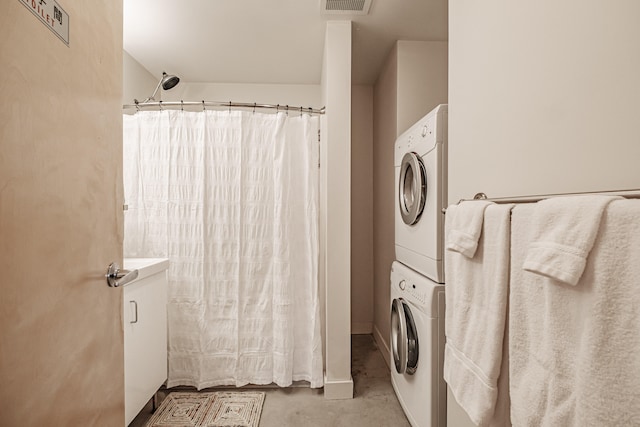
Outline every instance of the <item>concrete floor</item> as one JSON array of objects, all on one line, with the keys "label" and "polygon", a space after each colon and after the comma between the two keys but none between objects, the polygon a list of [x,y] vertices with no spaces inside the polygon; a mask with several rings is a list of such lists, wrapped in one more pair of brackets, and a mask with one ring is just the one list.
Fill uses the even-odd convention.
[{"label": "concrete floor", "polygon": [[[389,370],[371,335],[352,335],[352,375],[354,382],[354,398],[345,400],[325,400],[322,389],[311,389],[307,387],[273,388],[260,388],[266,395],[259,427],[347,427],[410,427],[392,388]],[[151,418],[151,406],[150,404],[131,422],[130,427],[142,427]],[[169,390],[161,390],[158,397],[163,398]]]}]

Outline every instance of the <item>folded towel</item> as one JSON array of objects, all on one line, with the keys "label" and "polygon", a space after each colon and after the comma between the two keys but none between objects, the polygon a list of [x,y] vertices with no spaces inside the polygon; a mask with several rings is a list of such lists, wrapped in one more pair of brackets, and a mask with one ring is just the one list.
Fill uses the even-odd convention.
[{"label": "folded towel", "polygon": [[[446,249],[458,252],[469,258],[473,257],[476,251],[482,228],[484,213],[487,206],[494,203],[493,202],[481,200],[474,200],[472,201],[463,201],[456,205],[452,205],[447,208],[447,219],[449,222],[449,228],[446,240]],[[450,214],[453,210],[454,214]]]},{"label": "folded towel", "polygon": [[511,402],[511,421],[518,426],[640,426],[640,307],[640,200],[618,200],[610,203],[603,214],[601,224],[583,274],[576,286],[556,282],[548,277],[527,273],[520,268],[531,243],[530,229],[537,208],[532,205],[519,205],[512,211],[512,255],[509,310],[509,375]]},{"label": "folded towel", "polygon": [[[509,425],[508,410],[500,412],[499,408],[508,408],[508,403],[497,402],[498,397],[508,399],[508,393],[499,393],[498,384],[506,388],[507,370],[501,372],[507,308],[508,289],[510,224],[510,210],[512,205],[492,205],[486,207],[477,250],[473,259],[453,250],[445,251],[445,274],[447,278],[445,297],[446,302],[445,329],[446,340],[444,362],[444,377],[457,401],[474,423],[481,426],[492,425]],[[447,209],[445,225],[445,237],[459,221],[459,209]]]},{"label": "folded towel", "polygon": [[621,198],[618,196],[572,196],[546,199],[537,203],[532,221],[532,242],[522,267],[528,271],[550,277],[569,284],[575,285],[581,277],[590,251],[594,243],[599,227],[603,211],[610,202]]}]

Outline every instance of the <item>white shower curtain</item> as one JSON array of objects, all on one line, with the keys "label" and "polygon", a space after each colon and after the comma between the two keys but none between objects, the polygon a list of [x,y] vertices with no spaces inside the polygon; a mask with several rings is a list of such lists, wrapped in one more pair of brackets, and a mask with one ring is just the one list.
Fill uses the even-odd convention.
[{"label": "white shower curtain", "polygon": [[310,387],[322,387],[323,371],[318,290],[318,117],[234,111],[183,112],[166,110],[124,115],[124,148],[125,220],[125,257],[166,257],[170,259],[168,316],[169,346],[168,387],[187,385],[200,389],[219,385],[274,384],[285,387],[298,380],[310,381]]}]

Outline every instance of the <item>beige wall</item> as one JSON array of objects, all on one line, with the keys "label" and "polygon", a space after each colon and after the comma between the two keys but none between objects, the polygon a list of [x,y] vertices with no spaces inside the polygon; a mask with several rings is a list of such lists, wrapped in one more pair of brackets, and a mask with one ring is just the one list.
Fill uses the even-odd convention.
[{"label": "beige wall", "polygon": [[393,151],[395,140],[398,134],[397,129],[397,44],[387,59],[374,87],[373,180],[373,230],[374,252],[374,336],[388,363],[389,341],[390,330],[389,326],[390,308],[389,304],[390,292],[390,272],[391,264],[395,258],[394,235],[394,206],[393,202],[394,186],[394,178]]},{"label": "beige wall", "polygon": [[66,46],[18,1],[4,1],[0,18],[0,46],[4,73],[0,81],[0,245],[0,419],[0,424],[9,426],[121,426],[124,422],[124,368],[121,289],[107,287],[104,276],[110,262],[122,260],[122,122],[121,109],[122,87],[122,1],[64,0],[63,5],[70,18],[70,45]]},{"label": "beige wall", "polygon": [[390,268],[395,256],[395,210],[396,204],[394,196],[394,147],[396,138],[409,127],[439,104],[447,103],[447,42],[438,42],[398,41],[389,56],[376,82],[374,89],[374,138],[373,161],[374,187],[373,191],[374,209],[373,227],[374,241],[374,335],[385,356],[388,358],[390,302]]},{"label": "beige wall", "polygon": [[373,171],[373,86],[355,85],[352,88],[352,109],[351,113],[352,121],[351,144],[351,334],[372,334],[373,322]]},{"label": "beige wall", "polygon": [[399,135],[439,104],[446,103],[448,96],[448,42],[398,41],[397,57],[397,90],[398,94],[397,117],[397,134]]},{"label": "beige wall", "polygon": [[[611,3],[595,0],[583,0],[527,2],[462,0],[450,2],[449,201],[472,197],[476,192],[484,192],[491,197],[507,197],[557,193],[640,188],[640,125],[640,28],[638,22],[640,3],[634,0],[624,0]],[[450,395],[448,401],[449,424],[462,427],[473,425]]]}]

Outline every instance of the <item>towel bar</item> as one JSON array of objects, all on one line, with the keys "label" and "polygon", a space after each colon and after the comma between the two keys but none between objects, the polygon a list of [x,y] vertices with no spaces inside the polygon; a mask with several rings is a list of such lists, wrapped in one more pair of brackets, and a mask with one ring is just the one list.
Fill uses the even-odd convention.
[{"label": "towel bar", "polygon": [[[489,198],[484,192],[476,193],[472,199],[461,199],[456,203],[458,204],[464,201],[483,200],[488,200],[497,203],[534,203],[552,197],[596,194],[609,195],[616,195],[631,199],[636,199],[640,198],[640,189],[630,189],[628,190],[622,190],[602,191],[588,192],[566,193],[559,193],[543,195],[522,196],[510,197]],[[446,215],[446,207],[442,209],[442,213]]]}]

